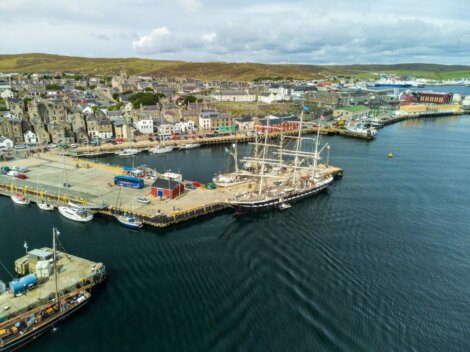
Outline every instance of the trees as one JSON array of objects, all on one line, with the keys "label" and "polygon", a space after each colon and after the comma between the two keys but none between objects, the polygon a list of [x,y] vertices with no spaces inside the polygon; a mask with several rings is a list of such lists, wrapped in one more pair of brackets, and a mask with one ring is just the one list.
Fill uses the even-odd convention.
[{"label": "trees", "polygon": [[48,90],[52,91],[61,90],[61,86],[60,86],[56,84],[47,84],[46,86],[45,84],[45,89]]},{"label": "trees", "polygon": [[119,97],[120,97],[119,93],[113,93],[112,96],[115,101],[119,101]]},{"label": "trees", "polygon": [[135,94],[134,94],[129,97],[129,101],[132,103],[134,108],[139,108],[141,104],[144,106],[155,105],[160,99],[159,95],[147,92],[140,92]]}]

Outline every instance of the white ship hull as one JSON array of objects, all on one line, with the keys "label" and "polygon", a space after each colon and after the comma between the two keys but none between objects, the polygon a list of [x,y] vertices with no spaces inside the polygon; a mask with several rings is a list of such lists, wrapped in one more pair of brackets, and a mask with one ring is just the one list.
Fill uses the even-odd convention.
[{"label": "white ship hull", "polygon": [[80,209],[71,207],[58,207],[59,213],[66,218],[73,221],[80,222],[89,222],[93,220],[94,216],[91,212],[87,211],[84,211]]},{"label": "white ship hull", "polygon": [[161,154],[168,153],[173,151],[173,147],[168,146],[166,147],[158,147],[150,149],[149,152],[153,154]]},{"label": "white ship hull", "polygon": [[38,202],[37,205],[39,208],[40,209],[44,211],[50,211],[54,210],[54,206],[49,204],[45,202]]},{"label": "white ship hull", "polygon": [[26,206],[30,204],[30,200],[21,195],[12,195],[11,198],[14,203],[18,205],[24,205]]}]

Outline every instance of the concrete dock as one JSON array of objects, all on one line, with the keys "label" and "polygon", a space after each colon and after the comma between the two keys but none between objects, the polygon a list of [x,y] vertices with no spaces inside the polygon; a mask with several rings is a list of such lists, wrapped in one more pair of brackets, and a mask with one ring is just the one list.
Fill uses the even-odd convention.
[{"label": "concrete dock", "polygon": [[[70,201],[90,208],[99,214],[111,216],[115,213],[132,213],[141,218],[145,224],[155,227],[163,227],[229,208],[227,201],[235,194],[245,192],[253,185],[249,182],[225,188],[207,189],[203,185],[193,190],[187,190],[181,195],[174,199],[161,200],[149,194],[153,179],[144,179],[145,187],[141,190],[136,189],[114,186],[114,176],[122,175],[123,169],[99,163],[93,163],[83,159],[63,157],[49,153],[34,156],[27,159],[17,160],[1,164],[10,167],[14,166],[25,167],[29,169],[27,173],[28,179],[23,180],[8,176],[0,175],[0,194],[7,196],[17,193],[25,194],[33,202],[44,200],[55,205],[65,205]],[[320,164],[319,169],[322,173],[337,176],[342,174],[342,168]],[[151,204],[143,204],[136,201],[136,197],[147,197]],[[66,188],[59,186],[64,183],[65,178],[71,187]]]},{"label": "concrete dock", "polygon": [[[83,286],[91,286],[101,283],[105,278],[105,269],[103,263],[97,263],[62,252],[57,251],[58,282],[58,286],[60,294],[72,291]],[[27,311],[36,306],[47,303],[55,293],[55,284],[53,274],[42,282],[36,287],[16,297],[9,291],[0,294],[0,322]],[[15,261],[15,270],[22,271],[20,268],[30,268],[26,272],[18,273],[22,275],[29,273],[35,273],[35,266],[27,263],[33,259],[25,255]],[[39,250],[52,253],[52,249],[44,247]]]}]

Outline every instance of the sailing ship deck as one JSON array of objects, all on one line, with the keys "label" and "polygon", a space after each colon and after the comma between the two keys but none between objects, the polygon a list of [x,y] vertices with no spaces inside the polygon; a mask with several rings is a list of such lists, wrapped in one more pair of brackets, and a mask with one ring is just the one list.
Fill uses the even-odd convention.
[{"label": "sailing ship deck", "polygon": [[[145,187],[140,190],[129,188],[122,188],[119,197],[119,188],[113,185],[114,176],[122,174],[122,168],[115,167],[99,163],[95,163],[82,159],[65,158],[65,163],[61,156],[49,153],[34,156],[27,159],[17,160],[2,164],[9,166],[29,167],[28,179],[22,180],[6,176],[0,174],[0,194],[8,196],[18,191],[25,194],[33,201],[44,199],[55,205],[65,204],[70,200],[76,203],[95,208],[96,212],[105,215],[112,215],[113,211],[134,213],[143,219],[144,224],[156,227],[163,227],[181,222],[228,208],[226,201],[238,193],[249,191],[252,186],[249,182],[227,188],[207,189],[203,186],[193,190],[187,190],[180,196],[174,199],[160,200],[152,196],[148,196],[153,180],[145,180]],[[321,164],[318,168],[327,174],[339,175],[343,172],[341,168]],[[63,182],[63,172],[64,164],[67,171],[67,182],[71,184],[70,188],[59,187]],[[135,199],[142,196],[147,196],[151,203],[147,204],[138,203]]]},{"label": "sailing ship deck", "polygon": [[[103,263],[98,263],[59,251],[57,252],[58,258],[59,275],[58,284],[59,292],[66,290],[71,291],[77,288],[77,285],[84,286],[88,280],[93,285],[93,278],[97,270],[103,267]],[[32,307],[46,303],[55,292],[55,285],[53,275],[46,281],[38,285],[37,287],[21,295],[16,297],[10,292],[6,292],[0,295],[0,323],[10,317],[27,311]],[[27,260],[27,256],[23,256],[15,261],[15,266]],[[52,249],[48,248],[42,248],[42,250],[46,250],[52,253]]]}]

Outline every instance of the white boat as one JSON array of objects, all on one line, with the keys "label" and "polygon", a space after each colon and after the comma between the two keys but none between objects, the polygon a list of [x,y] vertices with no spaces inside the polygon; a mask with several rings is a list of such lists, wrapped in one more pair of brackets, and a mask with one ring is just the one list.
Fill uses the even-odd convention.
[{"label": "white boat", "polygon": [[37,202],[37,206],[42,210],[46,211],[50,211],[54,210],[54,206],[45,202],[46,201],[40,201],[42,202]]},{"label": "white boat", "polygon": [[16,204],[21,205],[28,205],[30,204],[30,200],[25,197],[24,195],[18,193],[16,194],[11,196],[12,201]]},{"label": "white boat", "polygon": [[184,144],[179,147],[179,149],[184,150],[190,149],[197,148],[201,146],[201,144],[197,143],[187,143],[189,144]]},{"label": "white boat", "polygon": [[278,207],[279,210],[282,211],[286,210],[290,208],[292,208],[290,207],[292,206],[287,203],[283,203],[285,202],[281,203]]},{"label": "white boat", "polygon": [[235,174],[218,174],[217,176],[213,177],[212,182],[218,187],[228,187],[244,183],[250,180],[246,178],[242,178],[242,176]]},{"label": "white boat", "polygon": [[82,222],[90,222],[94,217],[93,213],[89,210],[84,208],[81,208],[71,203],[70,202],[68,207],[63,206],[59,206],[58,209],[60,214],[66,218],[73,221]]},{"label": "white boat", "polygon": [[171,146],[158,146],[149,150],[150,153],[155,154],[160,154],[167,153],[173,151],[174,148]]},{"label": "white boat", "polygon": [[139,153],[139,150],[132,148],[127,148],[115,153],[118,156],[125,157],[135,155]]},{"label": "white boat", "polygon": [[121,225],[128,228],[135,229],[139,229],[143,227],[143,222],[135,217],[134,215],[128,214],[125,214],[121,215],[115,215],[116,218]]},{"label": "white boat", "polygon": [[349,123],[347,127],[346,126],[346,130],[347,130],[354,133],[366,136],[371,138],[375,138],[377,134],[377,130],[375,128],[371,127],[367,128],[361,124],[353,126],[350,126]]}]

